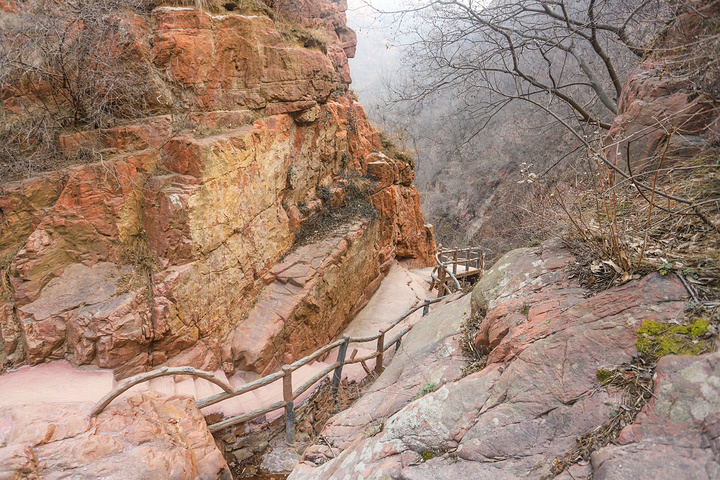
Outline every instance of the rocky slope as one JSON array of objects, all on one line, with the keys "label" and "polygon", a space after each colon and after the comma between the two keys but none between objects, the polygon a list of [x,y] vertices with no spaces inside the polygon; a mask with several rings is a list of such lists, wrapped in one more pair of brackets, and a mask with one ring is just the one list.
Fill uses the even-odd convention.
[{"label": "rocky slope", "polygon": [[[190,365],[206,369],[273,369],[319,346],[337,333],[368,299],[395,258],[414,258],[419,266],[430,262],[433,251],[432,230],[424,225],[410,165],[385,156],[362,107],[348,94],[349,74],[346,57],[354,53],[354,34],[345,24],[345,2],[299,2],[280,12],[260,6],[248,14],[230,1],[219,14],[188,7],[159,6],[146,15],[123,10],[120,21],[142,32],[127,53],[134,65],[145,65],[155,102],[148,101],[150,115],[104,129],[66,129],[59,133],[58,146],[64,160],[85,156],[91,161],[2,185],[0,196],[0,274],[0,358],[4,368],[64,358],[75,364],[112,368],[120,378],[161,365]],[[347,225],[324,241],[291,254],[296,237],[324,212],[347,217]],[[11,120],[22,118],[33,96],[18,85],[3,92],[4,112]],[[15,2],[2,2],[3,22],[24,12]],[[252,308],[263,297],[274,306],[271,313]],[[375,208],[361,210],[363,195]],[[257,322],[269,314],[273,322]]]},{"label": "rocky slope", "polygon": [[[720,139],[720,110],[717,99],[720,94],[720,62],[718,58],[717,30],[704,20],[720,15],[720,4],[716,1],[701,1],[678,8],[678,16],[656,42],[657,51],[647,56],[641,64],[632,71],[625,84],[619,105],[619,110],[606,139],[609,159],[623,165],[629,161],[637,172],[650,167],[662,157],[667,167],[693,159],[700,164],[716,155]],[[703,48],[696,48],[696,42],[704,44]]]},{"label": "rocky slope", "polygon": [[[599,293],[586,291],[578,282],[580,260],[558,243],[548,241],[539,248],[515,250],[503,256],[466,297],[425,318],[412,332],[425,331],[414,346],[408,341],[368,396],[329,422],[322,434],[323,442],[309,448],[289,479],[430,479],[453,478],[670,479],[685,478],[711,479],[720,477],[720,402],[717,302],[699,310],[677,276],[652,273]],[[629,77],[607,142],[609,158],[619,164],[628,163],[633,172],[682,164],[696,170],[708,165],[709,173],[688,182],[698,186],[715,179],[712,165],[717,157],[718,133],[716,30],[704,20],[717,15],[718,2],[701,2],[685,7],[658,43],[659,53],[649,56]],[[475,351],[487,357],[483,369],[465,376],[454,358],[468,341],[456,324],[471,318],[477,330],[471,338]],[[684,248],[702,248],[706,266],[717,256],[716,243],[688,244]],[[695,239],[712,234],[712,228],[698,219],[686,229]],[[685,46],[700,35],[708,42],[708,51]],[[711,222],[719,220],[711,199],[705,203]],[[681,191],[679,172],[668,169],[676,180],[667,188]],[[717,198],[716,185],[701,198]],[[711,272],[702,282],[718,284]],[[667,332],[685,331],[682,341]]]},{"label": "rocky slope", "polygon": [[[720,462],[717,452],[720,403],[720,371],[716,352],[695,357],[663,357],[658,363],[654,376],[653,397],[634,423],[623,428],[616,443],[592,454],[589,462],[559,466],[574,449],[578,438],[602,426],[627,407],[630,401],[619,384],[602,384],[597,372],[626,364],[625,378],[637,374],[630,366],[636,354],[636,332],[645,321],[668,323],[682,317],[688,296],[680,281],[654,274],[589,298],[567,271],[576,259],[567,251],[551,243],[540,247],[513,251],[503,257],[476,286],[471,297],[467,296],[424,318],[371,391],[354,406],[331,420],[321,435],[325,442],[309,448],[289,479],[327,479],[532,478],[718,478]],[[489,351],[486,368],[463,377],[459,325],[470,317],[472,310],[483,313],[477,338],[478,349]]]}]

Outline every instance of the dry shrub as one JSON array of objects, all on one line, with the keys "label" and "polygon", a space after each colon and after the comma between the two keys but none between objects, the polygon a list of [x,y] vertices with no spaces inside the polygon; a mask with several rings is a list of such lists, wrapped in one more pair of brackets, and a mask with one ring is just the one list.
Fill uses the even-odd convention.
[{"label": "dry shrub", "polygon": [[256,0],[147,0],[151,7],[162,6],[179,6],[192,7],[214,14],[223,14],[232,13],[244,15],[265,15],[274,18],[272,10],[263,2]]},{"label": "dry shrub", "polygon": [[461,336],[459,342],[462,352],[466,358],[468,363],[463,369],[461,374],[461,378],[484,369],[487,364],[488,354],[482,355],[475,347],[475,341],[481,324],[484,318],[484,312],[478,312],[470,317],[461,325]]},{"label": "dry shrub", "polygon": [[[718,297],[720,290],[720,203],[720,144],[700,141],[720,116],[717,100],[720,90],[720,25],[716,21],[719,2],[686,2],[675,5],[677,17],[655,43],[649,65],[661,79],[665,78],[668,90],[687,94],[687,105],[675,112],[664,112],[656,117],[655,123],[632,133],[626,133],[615,143],[606,146],[600,136],[586,143],[585,171],[578,189],[570,195],[557,189],[553,192],[572,233],[565,238],[579,255],[584,272],[577,272],[589,287],[605,287],[620,283],[650,271],[657,271],[664,275],[674,272],[680,275],[697,303]],[[648,158],[640,156],[634,144],[650,150]],[[607,158],[609,153],[615,153],[615,158]]]},{"label": "dry shrub", "polygon": [[131,272],[120,277],[117,287],[119,292],[127,292],[133,290],[142,290],[151,309],[153,306],[153,274],[160,269],[156,253],[152,251],[148,243],[146,232],[142,230],[137,234],[129,237],[121,247],[119,260],[122,264],[132,266]]},{"label": "dry shrub", "polygon": [[0,108],[0,174],[5,180],[43,170],[60,167],[70,159],[63,159],[58,147],[58,137],[64,131],[82,128],[105,128],[123,120],[141,117],[159,107],[157,97],[153,93],[152,68],[143,58],[142,50],[147,34],[142,17],[135,14],[147,13],[148,4],[143,0],[102,0],[95,2],[73,0],[62,2],[37,0],[21,3],[17,14],[3,14],[0,18],[0,84],[5,102]]},{"label": "dry shrub", "polygon": [[[720,285],[720,253],[717,248],[720,237],[720,183],[716,180],[720,172],[720,156],[714,151],[692,158],[677,157],[669,158],[666,147],[639,172],[632,172],[630,180],[609,168],[607,159],[603,157],[605,149],[601,147],[592,149],[586,159],[587,165],[586,174],[578,178],[577,188],[568,192],[556,187],[550,192],[564,214],[561,218],[565,224],[565,240],[578,256],[579,267],[575,272],[585,286],[597,290],[621,283],[651,271],[667,274],[673,271],[680,273],[690,283],[696,285],[701,300],[708,300],[717,296]],[[668,146],[673,135],[669,133],[664,140]]]},{"label": "dry shrub", "polygon": [[380,139],[383,153],[390,157],[401,161],[414,169],[416,166],[415,158],[413,156],[413,152],[407,148],[404,134],[399,131],[389,134],[377,127],[375,127]]},{"label": "dry shrub", "polygon": [[316,389],[308,400],[303,403],[296,411],[297,424],[296,431],[298,435],[306,436],[310,443],[316,441],[326,423],[333,415],[350,407],[361,395],[363,386],[372,381],[371,376],[359,384],[353,381],[349,382],[345,379],[341,381],[335,396],[332,392],[332,382],[326,378]]},{"label": "dry shrub", "polygon": [[38,112],[48,115],[60,126],[79,125],[101,128],[120,118],[134,118],[147,111],[149,65],[142,62],[142,42],[147,34],[144,24],[129,12],[144,12],[147,4],[140,0],[102,0],[97,2],[71,1],[60,3],[39,0],[24,3],[15,21],[4,28],[0,42],[2,49],[0,56],[2,76],[0,80],[8,96],[17,98],[30,116]]}]

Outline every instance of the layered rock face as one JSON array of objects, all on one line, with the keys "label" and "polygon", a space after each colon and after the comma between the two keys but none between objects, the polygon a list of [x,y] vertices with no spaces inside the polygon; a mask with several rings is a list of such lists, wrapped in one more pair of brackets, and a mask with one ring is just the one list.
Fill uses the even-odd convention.
[{"label": "layered rock face", "polygon": [[[607,423],[628,400],[620,389],[599,384],[597,370],[630,363],[635,355],[636,331],[644,321],[670,322],[682,315],[688,295],[678,280],[654,274],[588,298],[566,270],[575,258],[557,245],[546,244],[538,248],[516,250],[502,257],[479,283],[471,296],[467,296],[433,312],[418,323],[388,367],[365,397],[330,421],[322,434],[323,442],[309,448],[289,479],[437,479],[463,478],[496,479],[584,478],[611,479],[650,478],[667,479],[685,478],[712,479],[720,474],[717,446],[720,381],[717,352],[696,357],[664,357],[659,361],[654,379],[654,396],[632,424],[621,430],[617,443],[595,451],[590,459],[558,473],[554,461],[572,451],[578,438]],[[459,325],[472,315],[471,310],[485,313],[476,343],[489,354],[486,368],[463,377]]]},{"label": "layered rock face", "polygon": [[[136,62],[150,65],[158,106],[178,102],[186,107],[183,114],[156,115],[108,129],[65,132],[58,142],[66,157],[92,150],[95,161],[4,185],[0,196],[1,314],[2,361],[6,367],[64,358],[75,364],[113,368],[119,378],[160,365],[188,365],[208,369],[271,369],[313,349],[337,334],[373,291],[395,258],[412,258],[421,266],[431,261],[433,252],[432,230],[424,225],[410,167],[380,153],[380,140],[368,122],[362,107],[348,93],[347,55],[354,51],[354,34],[345,26],[344,3],[319,1],[288,11],[322,42],[319,46],[289,33],[287,21],[271,15],[212,14],[194,8],[159,6],[146,17],[127,15],[146,32],[133,50]],[[352,204],[359,183],[377,215],[358,217],[318,245],[305,247],[278,264],[293,248],[296,235],[315,214]],[[21,97],[4,98],[6,112],[17,112]],[[256,300],[267,308],[252,310]]]}]

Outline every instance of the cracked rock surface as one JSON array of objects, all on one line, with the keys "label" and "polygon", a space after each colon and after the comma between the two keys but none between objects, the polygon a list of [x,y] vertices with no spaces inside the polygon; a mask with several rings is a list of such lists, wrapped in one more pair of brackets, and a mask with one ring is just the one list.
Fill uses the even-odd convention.
[{"label": "cracked rock surface", "polygon": [[[687,294],[679,281],[654,274],[585,299],[585,292],[570,277],[566,267],[575,259],[558,245],[546,244],[540,247],[513,251],[501,258],[476,287],[472,296],[459,299],[421,319],[404,344],[406,355],[398,355],[367,393],[354,406],[331,419],[322,436],[332,448],[311,447],[289,479],[438,479],[469,478],[482,479],[539,478],[548,473],[553,460],[571,450],[580,436],[607,422],[612,409],[622,406],[621,392],[600,387],[595,375],[598,369],[630,362],[635,352],[635,332],[645,320],[669,322],[682,316]],[[656,368],[655,398],[645,407],[634,424],[621,431],[619,443],[597,451],[588,465],[575,465],[557,477],[565,479],[589,477],[607,479],[653,478],[718,478],[718,400],[720,393],[718,353],[695,357],[665,357]],[[487,310],[476,342],[490,351],[487,368],[459,379],[463,358],[457,347],[459,324],[471,314],[471,304],[477,311]],[[422,396],[424,384],[436,380],[436,390]]]},{"label": "cracked rock surface", "polygon": [[[412,259],[417,267],[431,264],[434,251],[431,227],[424,224],[410,164],[381,154],[382,145],[362,106],[348,95],[349,74],[347,56],[354,54],[355,34],[346,26],[346,2],[317,0],[289,3],[295,19],[327,39],[327,49],[305,48],[267,15],[246,15],[230,10],[219,16],[197,8],[157,7],[146,17],[133,17],[148,41],[129,62],[150,67],[159,76],[150,82],[192,110],[181,124],[155,111],[113,128],[62,133],[57,140],[64,156],[76,159],[78,152],[98,152],[92,161],[0,185],[0,363],[0,371],[55,360],[112,369],[118,379],[161,366],[189,366],[209,370],[268,372],[304,356],[336,336],[368,300],[396,258]],[[347,218],[340,233],[325,227],[311,246],[297,248],[296,240],[318,215],[349,207],[352,190],[362,191],[368,205],[361,218]],[[0,0],[0,19],[12,23],[22,11]],[[265,300],[278,303],[260,320],[254,306]],[[22,119],[23,111],[7,111],[11,123]]]},{"label": "cracked rock surface", "polygon": [[62,478],[87,479],[171,478],[176,479],[210,479],[231,480],[230,471],[210,432],[205,428],[202,416],[190,398],[168,397],[143,393],[115,403],[96,418],[91,419],[88,413],[91,403],[38,404],[17,408],[0,408],[0,479],[58,479]]}]

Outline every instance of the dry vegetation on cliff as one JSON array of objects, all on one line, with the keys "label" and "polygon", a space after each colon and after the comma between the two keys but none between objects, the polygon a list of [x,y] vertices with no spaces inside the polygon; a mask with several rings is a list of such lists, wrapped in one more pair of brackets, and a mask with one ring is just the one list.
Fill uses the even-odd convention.
[{"label": "dry vegetation on cliff", "polygon": [[[717,247],[720,236],[715,225],[719,218],[717,176],[720,172],[715,161],[706,164],[706,156],[677,163],[671,168],[658,168],[648,174],[652,181],[652,189],[637,189],[631,182],[619,180],[601,164],[596,173],[577,185],[577,189],[562,193],[558,189],[551,194],[561,208],[556,214],[565,225],[565,241],[578,253],[580,265],[576,272],[583,284],[594,291],[625,282],[637,275],[657,271],[664,275],[675,273],[682,275],[697,291],[699,300],[709,300],[717,297],[720,284],[720,258]],[[702,205],[699,215],[692,215],[692,209],[685,204],[660,196],[660,191],[688,200],[691,206]]]},{"label": "dry vegetation on cliff", "polygon": [[[520,225],[519,232],[541,238],[561,234],[579,257],[575,272],[585,287],[598,291],[653,271],[680,276],[696,302],[716,300],[720,294],[720,203],[720,144],[715,130],[720,114],[717,100],[720,96],[720,39],[715,18],[719,2],[679,5],[677,19],[667,27],[643,62],[629,77],[620,104],[620,113],[607,134],[601,130],[576,138],[583,152],[572,155],[569,168],[551,178],[531,164],[522,164],[520,184],[526,184],[524,199],[508,198],[508,209],[517,211],[524,201],[528,204],[520,209],[524,218],[515,217]],[[498,224],[499,233],[508,228]]]},{"label": "dry vegetation on cliff", "polygon": [[[33,0],[20,3],[11,2],[6,9],[0,9],[0,89],[2,96],[0,107],[0,183],[30,177],[40,172],[61,169],[70,165],[101,161],[104,155],[95,147],[67,148],[61,137],[91,130],[100,140],[111,135],[105,129],[159,115],[170,115],[174,134],[185,129],[208,128],[195,118],[204,109],[195,104],[198,99],[148,58],[153,42],[149,38],[148,16],[156,7],[167,6],[195,7],[210,14],[257,15],[270,18],[288,46],[316,50],[326,54],[328,45],[336,40],[321,28],[301,25],[309,9],[305,4],[283,3],[276,5],[254,0],[117,0],[52,2],[43,0]],[[247,114],[250,120],[264,114],[262,107]]]},{"label": "dry vegetation on cliff", "polygon": [[[696,302],[717,299],[720,292],[720,204],[720,148],[712,126],[720,117],[717,99],[720,95],[720,41],[715,23],[707,20],[699,23],[695,17],[711,15],[717,4],[700,11],[684,13],[664,34],[658,46],[643,64],[644,72],[630,82],[625,116],[635,115],[635,125],[617,121],[608,138],[596,138],[586,160],[588,173],[568,196],[556,189],[552,192],[572,227],[571,231],[580,242],[572,242],[577,247],[593,253],[588,261],[591,273],[582,279],[587,283],[614,284],[626,281],[635,274],[656,271],[664,275],[677,272],[682,277]],[[655,113],[643,113],[634,103],[633,95],[644,96],[643,100],[654,102]],[[670,93],[648,95],[647,89],[662,85]],[[700,43],[708,48],[697,49]]]}]

